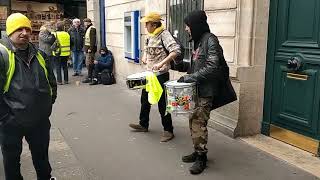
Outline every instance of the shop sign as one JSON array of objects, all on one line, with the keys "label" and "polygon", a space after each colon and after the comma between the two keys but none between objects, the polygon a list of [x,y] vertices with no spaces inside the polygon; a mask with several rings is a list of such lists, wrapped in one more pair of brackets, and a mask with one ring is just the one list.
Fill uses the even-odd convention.
[{"label": "shop sign", "polygon": [[7,6],[0,6],[0,30],[5,30],[5,25],[8,13],[8,9]]}]

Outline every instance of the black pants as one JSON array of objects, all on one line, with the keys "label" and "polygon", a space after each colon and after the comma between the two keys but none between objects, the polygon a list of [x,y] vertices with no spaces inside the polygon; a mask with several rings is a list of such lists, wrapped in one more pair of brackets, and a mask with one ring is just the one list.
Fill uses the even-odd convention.
[{"label": "black pants", "polygon": [[6,180],[24,180],[20,172],[20,156],[22,152],[22,140],[24,136],[27,142],[28,142],[32,157],[33,164],[36,171],[38,180],[47,180],[51,178],[51,172],[52,170],[49,161],[48,155],[48,151],[50,135],[50,128],[51,126],[49,120],[46,120],[46,122],[36,127],[31,130],[27,130],[23,128],[19,127],[15,125],[1,125],[5,127],[0,127],[0,136],[1,148],[3,156],[3,160],[5,175]]},{"label": "black pants", "polygon": [[95,68],[95,64],[88,64],[88,78],[91,79],[93,78],[93,73]]},{"label": "black pants", "polygon": [[111,72],[113,71],[109,69],[108,66],[106,66],[99,64],[95,64],[93,68],[93,74],[92,72],[93,76],[91,77],[96,78],[98,78],[98,74],[104,70],[107,69],[108,69],[110,73]]},{"label": "black pants", "polygon": [[58,83],[62,83],[62,74],[61,69],[63,69],[64,81],[65,83],[68,82],[68,65],[67,67],[68,56],[61,56],[59,57],[55,57],[56,66],[57,80]]},{"label": "black pants", "polygon": [[[169,112],[166,116],[166,105],[165,96],[164,83],[169,80],[169,73],[165,73],[165,74],[160,75],[157,77],[163,89],[164,90],[160,99],[158,103],[158,106],[159,112],[161,116],[161,120],[163,127],[165,131],[173,132],[173,129],[171,115]],[[140,125],[146,128],[148,128],[149,124],[149,117],[151,106],[151,105],[148,101],[148,94],[145,89],[142,90],[141,99],[141,103],[140,118],[139,116],[140,121]]]}]

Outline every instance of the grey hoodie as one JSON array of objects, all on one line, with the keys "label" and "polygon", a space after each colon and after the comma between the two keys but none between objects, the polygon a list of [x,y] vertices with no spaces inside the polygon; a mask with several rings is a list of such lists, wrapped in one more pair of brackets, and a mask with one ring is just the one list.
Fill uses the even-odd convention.
[{"label": "grey hoodie", "polygon": [[44,30],[46,31],[40,31],[39,36],[39,49],[46,53],[47,56],[51,56],[52,54],[52,52],[51,47],[55,40],[55,39],[54,35],[49,32],[50,31]]}]

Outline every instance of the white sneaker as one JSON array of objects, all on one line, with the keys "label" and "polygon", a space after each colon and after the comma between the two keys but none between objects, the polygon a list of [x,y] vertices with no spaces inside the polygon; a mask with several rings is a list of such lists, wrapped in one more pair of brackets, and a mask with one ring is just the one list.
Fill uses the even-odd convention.
[{"label": "white sneaker", "polygon": [[51,177],[50,180],[57,180],[56,177]]}]

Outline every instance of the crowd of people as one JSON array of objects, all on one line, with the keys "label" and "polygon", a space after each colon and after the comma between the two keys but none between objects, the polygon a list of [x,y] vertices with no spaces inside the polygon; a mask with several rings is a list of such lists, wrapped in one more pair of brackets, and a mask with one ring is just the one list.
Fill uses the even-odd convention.
[{"label": "crowd of people", "polygon": [[[60,21],[53,25],[49,23],[44,24],[40,29],[39,38],[39,49],[46,53],[52,66],[55,70],[58,85],[69,84],[68,65],[68,61],[71,56],[73,69],[73,76],[83,76],[82,71],[84,61],[87,68],[88,74],[82,82],[85,83],[90,83],[90,85],[94,85],[99,84],[98,75],[101,71],[108,70],[111,74],[113,70],[113,57],[111,51],[104,47],[101,48],[100,53],[100,57],[96,58],[95,55],[97,51],[97,41],[96,29],[89,18],[83,19],[84,28],[81,24],[81,20],[76,18],[72,20],[72,25],[67,31],[64,21]],[[63,73],[63,81],[62,81],[62,71]]]},{"label": "crowd of people", "polygon": [[[63,68],[64,84],[69,83],[67,65],[68,56],[72,56],[74,76],[82,76],[82,61],[85,53],[88,74],[83,83],[98,84],[98,73],[104,70],[112,72],[113,60],[112,54],[105,46],[99,50],[100,58],[94,58],[97,50],[97,41],[96,30],[89,18],[83,19],[86,30],[81,27],[80,19],[74,19],[72,27],[66,32],[63,23],[59,22],[53,27],[48,24],[41,27],[39,49],[29,41],[32,29],[31,22],[27,17],[19,13],[14,13],[9,16],[6,22],[6,30],[7,36],[0,41],[0,89],[4,91],[0,95],[0,140],[6,180],[22,180],[23,178],[20,172],[20,157],[22,150],[22,137],[26,139],[29,144],[34,166],[39,180],[55,180],[51,175],[51,168],[48,156],[49,138],[51,124],[49,118],[57,96],[57,84],[63,84],[61,70]],[[193,152],[189,155],[183,156],[181,161],[194,164],[189,169],[191,174],[201,174],[206,167],[208,150],[206,146],[208,141],[208,133],[207,126],[211,110],[236,100],[236,96],[229,78],[229,68],[224,58],[223,51],[216,36],[211,33],[207,21],[207,17],[205,11],[194,11],[184,18],[185,28],[193,45],[193,52],[191,63],[183,62],[181,71],[185,71],[189,73],[179,78],[178,82],[197,83],[199,101],[196,108],[189,116],[189,125],[193,146]],[[159,13],[149,13],[141,20],[148,32],[145,44],[145,49],[142,59],[147,71],[156,71],[157,78],[163,88],[169,77],[170,62],[174,61],[183,51],[171,33],[164,28],[161,17]],[[138,132],[148,132],[149,124],[149,117],[151,105],[148,101],[148,93],[142,89],[141,100],[141,108],[139,118],[139,123],[128,124],[132,129]],[[171,141],[174,137],[172,121],[170,113],[166,112],[165,94],[163,93],[158,104],[159,111],[164,131],[160,138],[161,142]],[[57,80],[53,72],[53,65],[56,70]]]}]

